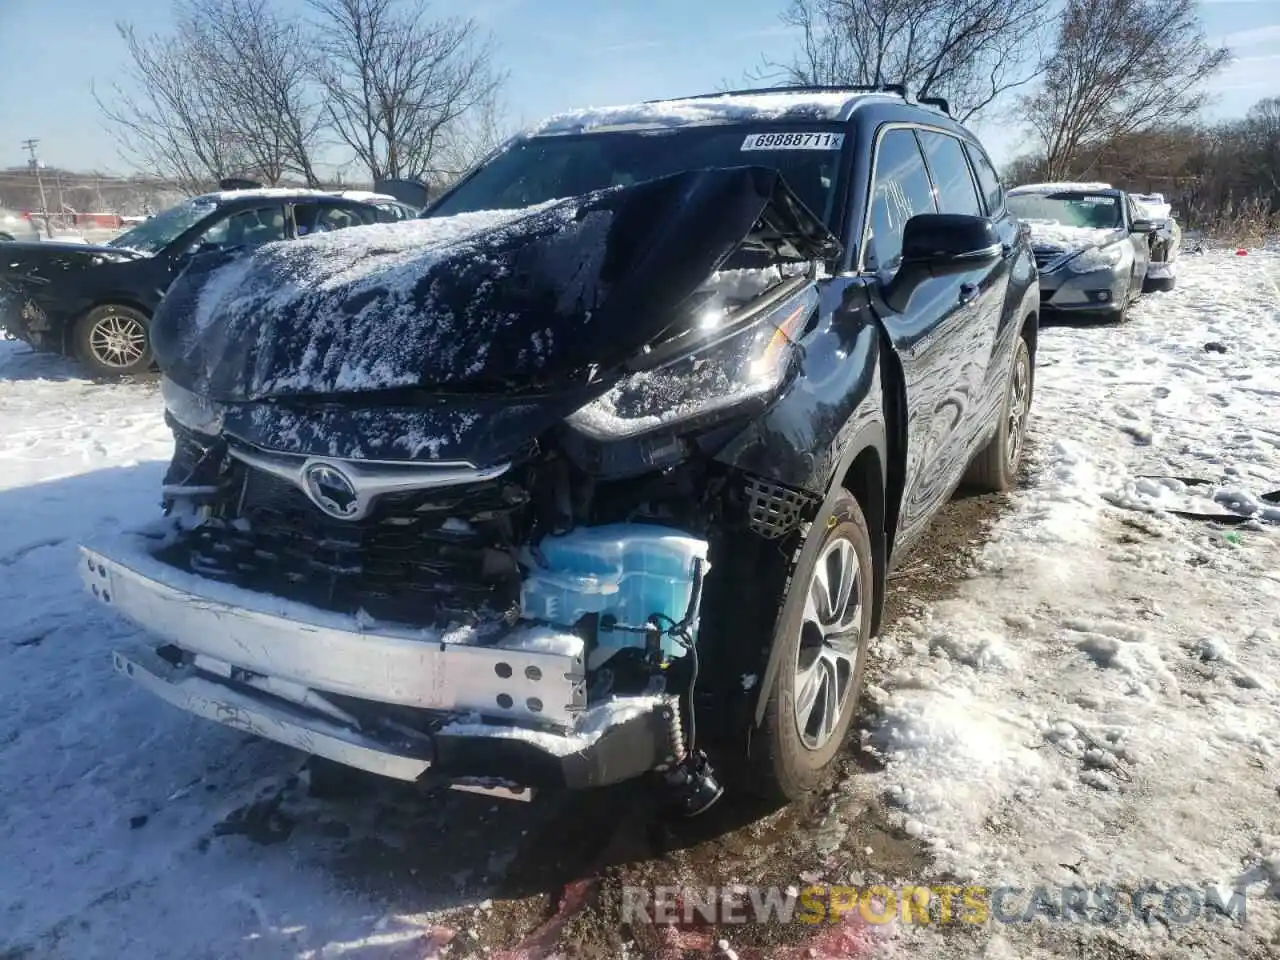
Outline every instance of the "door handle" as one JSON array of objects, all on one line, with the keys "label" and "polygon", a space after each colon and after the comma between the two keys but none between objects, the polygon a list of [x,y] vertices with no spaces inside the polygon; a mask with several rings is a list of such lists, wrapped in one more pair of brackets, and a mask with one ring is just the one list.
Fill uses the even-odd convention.
[{"label": "door handle", "polygon": [[964,304],[972,303],[976,297],[979,291],[978,285],[971,283],[964,283],[960,286],[959,295],[959,303]]}]

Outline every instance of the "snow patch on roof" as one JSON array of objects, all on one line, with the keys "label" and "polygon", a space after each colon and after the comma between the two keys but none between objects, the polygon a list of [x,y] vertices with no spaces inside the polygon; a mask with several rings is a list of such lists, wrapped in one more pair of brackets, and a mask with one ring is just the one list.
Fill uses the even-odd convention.
[{"label": "snow patch on roof", "polygon": [[192,199],[214,201],[219,203],[239,199],[270,199],[313,196],[320,197],[333,197],[335,192],[305,188],[299,188],[277,187],[219,191],[198,196]]},{"label": "snow patch on roof", "polygon": [[342,198],[347,199],[370,203],[377,203],[398,202],[392,195],[362,190],[342,190],[340,191],[334,191],[333,194]]},{"label": "snow patch on roof", "polygon": [[845,92],[820,93],[780,91],[773,93],[681,99],[607,107],[593,107],[553,115],[531,129],[529,135],[574,133],[611,128],[671,128],[697,124],[727,124],[786,120],[835,121],[843,119],[854,100],[873,95]]},{"label": "snow patch on roof", "polygon": [[1080,191],[1098,191],[1115,189],[1111,184],[1103,182],[1064,182],[1049,182],[1020,185],[1010,190],[1008,194],[1035,193],[1046,193]]}]

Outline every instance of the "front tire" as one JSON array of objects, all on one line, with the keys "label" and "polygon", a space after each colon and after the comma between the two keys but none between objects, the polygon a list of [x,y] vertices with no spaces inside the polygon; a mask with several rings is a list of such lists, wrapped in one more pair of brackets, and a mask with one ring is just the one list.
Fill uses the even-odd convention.
[{"label": "front tire", "polygon": [[73,348],[76,358],[94,374],[101,377],[116,377],[142,373],[150,368],[153,361],[149,339],[149,318],[139,310],[121,305],[104,305],[92,309],[76,324],[73,334]]},{"label": "front tire", "polygon": [[1029,346],[1025,337],[1019,336],[1016,342],[999,423],[993,437],[971,463],[965,478],[966,485],[985,492],[1007,492],[1015,486],[1025,449],[1033,389],[1033,373]]},{"label": "front tire", "polygon": [[835,763],[856,713],[861,691],[871,627],[875,587],[870,536],[861,508],[853,495],[842,490],[825,525],[815,525],[809,536],[821,538],[818,548],[807,563],[804,556],[794,573],[772,641],[780,664],[771,686],[762,722],[752,738],[750,761],[751,791],[773,801],[796,801],[820,786]]}]

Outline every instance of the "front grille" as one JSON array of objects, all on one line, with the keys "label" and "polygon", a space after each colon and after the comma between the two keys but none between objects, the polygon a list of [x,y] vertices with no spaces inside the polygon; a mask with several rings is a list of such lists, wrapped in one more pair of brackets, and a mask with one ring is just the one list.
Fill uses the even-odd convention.
[{"label": "front grille", "polygon": [[353,523],[325,516],[293,483],[231,460],[235,475],[205,521],[187,532],[176,548],[180,564],[201,575],[343,613],[364,612],[375,618],[428,626],[473,621],[478,616],[508,614],[519,602],[519,575],[512,543],[513,525],[519,522],[527,498],[522,488],[501,480],[430,491],[386,495],[379,499],[369,517]]},{"label": "front grille", "polygon": [[761,477],[747,475],[744,488],[746,494],[749,528],[754,532],[769,539],[779,539],[799,527],[816,498],[780,485]]},{"label": "front grille", "polygon": [[1037,249],[1033,251],[1035,260],[1038,268],[1043,269],[1049,265],[1061,260],[1065,255],[1063,251],[1052,249]]}]

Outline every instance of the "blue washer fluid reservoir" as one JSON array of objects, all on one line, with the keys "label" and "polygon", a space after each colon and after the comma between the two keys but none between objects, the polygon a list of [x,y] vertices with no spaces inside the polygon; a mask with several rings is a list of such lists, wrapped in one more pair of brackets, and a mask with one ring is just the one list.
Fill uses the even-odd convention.
[{"label": "blue washer fluid reservoir", "polygon": [[[644,647],[643,628],[654,613],[678,623],[685,617],[693,594],[695,561],[700,561],[705,576],[709,543],[666,526],[638,523],[621,523],[577,528],[565,534],[543,538],[538,545],[541,558],[527,557],[531,567],[522,584],[522,616],[571,628],[586,614],[612,615],[618,626],[634,629],[599,630],[598,649],[587,664],[593,668],[624,647]],[[663,636],[662,647],[669,657],[682,651],[672,637]]]}]

